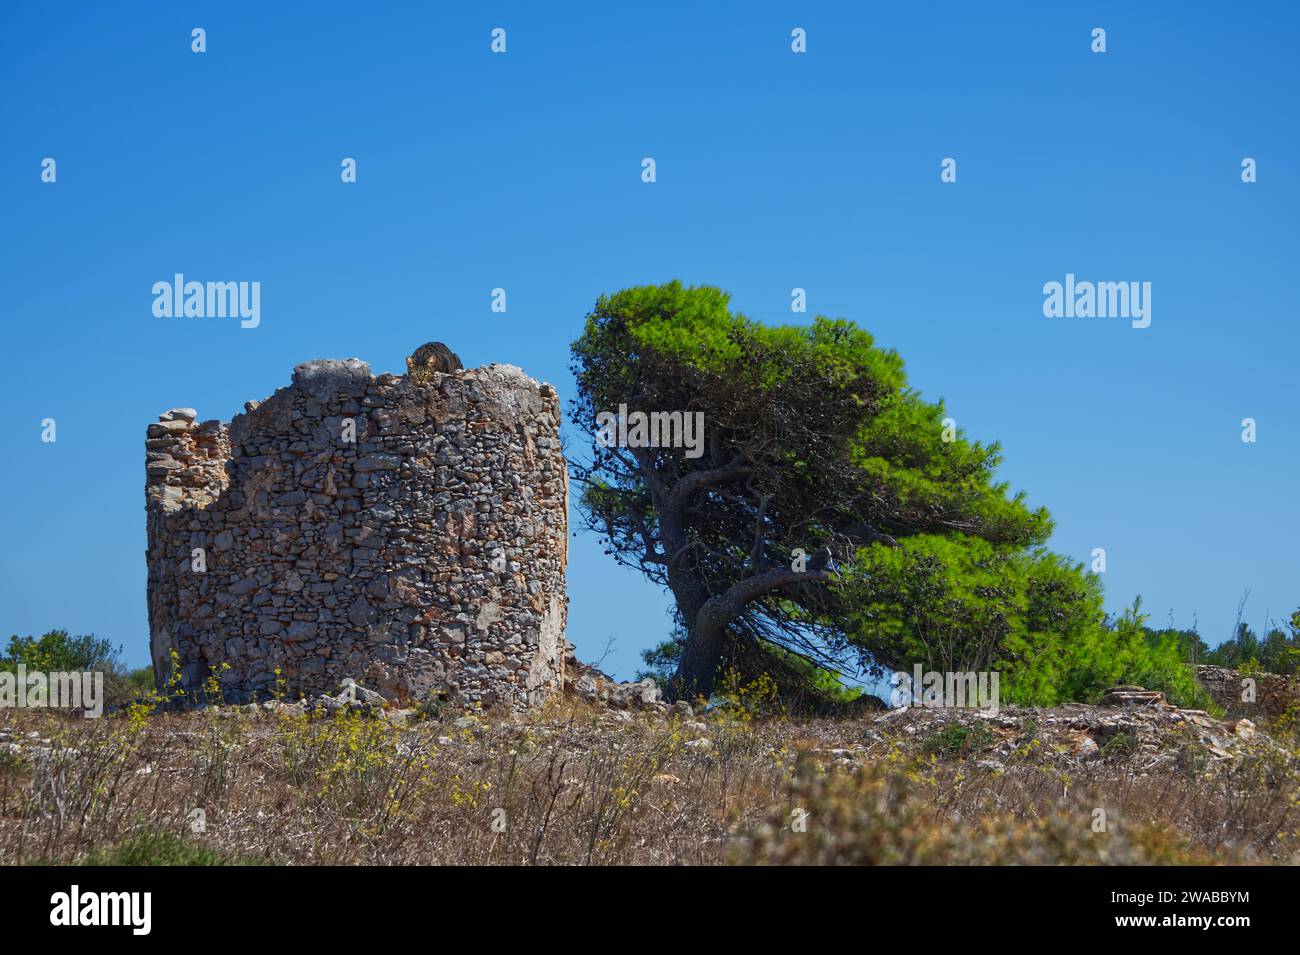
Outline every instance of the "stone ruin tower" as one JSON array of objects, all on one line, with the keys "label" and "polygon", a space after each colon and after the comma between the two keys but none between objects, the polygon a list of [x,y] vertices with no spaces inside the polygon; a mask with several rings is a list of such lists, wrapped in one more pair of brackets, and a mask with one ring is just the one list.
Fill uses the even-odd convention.
[{"label": "stone ruin tower", "polygon": [[507,364],[441,371],[372,377],[367,363],[352,359],[312,361],[296,367],[291,384],[226,423],[199,422],[193,409],[173,409],[148,426],[146,464],[148,595],[152,657],[159,684],[167,682],[175,650],[184,687],[193,698],[216,667],[229,703],[266,699],[282,684],[290,699],[335,692],[346,677],[402,703],[437,699],[518,707],[533,704],[562,687],[566,644],[567,472],[559,435],[560,407],[555,390]]}]

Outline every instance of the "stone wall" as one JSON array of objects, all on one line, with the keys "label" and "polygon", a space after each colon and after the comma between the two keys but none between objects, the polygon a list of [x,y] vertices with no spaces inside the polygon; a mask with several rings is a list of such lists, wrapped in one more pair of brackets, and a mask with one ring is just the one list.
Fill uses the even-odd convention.
[{"label": "stone wall", "polygon": [[396,700],[418,701],[444,697],[466,704],[530,705],[563,686],[565,651],[568,474],[559,439],[560,405],[554,389],[505,364],[435,375],[425,382],[387,374],[373,377],[364,361],[313,361],[296,367],[292,384],[225,424],[215,420],[197,423],[193,409],[173,409],[148,427],[146,473],[148,593],[152,656],[160,684],[167,682],[174,650],[189,699],[196,697],[212,672],[220,673],[225,700],[240,703],[276,694],[279,680],[290,698],[333,692],[349,677]]},{"label": "stone wall", "polygon": [[[1226,719],[1248,718],[1260,723],[1275,719],[1300,704],[1300,679],[1269,673],[1244,674],[1239,671],[1211,665],[1198,665],[1196,669],[1198,680],[1216,702],[1224,708]],[[1245,679],[1254,680],[1253,701],[1243,701]]]}]

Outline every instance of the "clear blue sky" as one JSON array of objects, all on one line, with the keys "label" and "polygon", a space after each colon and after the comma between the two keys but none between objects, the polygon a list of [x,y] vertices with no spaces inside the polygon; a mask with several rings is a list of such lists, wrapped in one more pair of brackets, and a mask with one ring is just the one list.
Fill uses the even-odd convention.
[{"label": "clear blue sky", "polygon": [[[815,312],[854,319],[905,357],[914,386],[947,405],[968,435],[1004,444],[1003,477],[1055,515],[1054,548],[1079,560],[1107,548],[1107,606],[1116,611],[1141,593],[1155,623],[1198,621],[1210,644],[1228,636],[1243,589],[1252,625],[1300,606],[1297,406],[1298,34],[1295,4],[827,4],[656,4],[306,4],[112,4],[6,5],[0,30],[0,201],[6,393],[0,412],[0,628],[4,636],[61,627],[113,638],[136,664],[146,662],[143,430],[162,411],[182,404],[223,420],[287,382],[293,365],[308,358],[357,356],[393,372],[420,342],[444,339],[471,365],[510,361],[572,396],[567,347],[599,292],[675,279],[730,289],[735,307],[765,322],[804,321]],[[667,597],[603,557],[594,539],[578,537],[569,567],[570,636],[588,660],[616,641],[605,665],[625,677],[668,628]],[[193,279],[261,281],[262,323],[153,318],[150,286],[178,271]],[[1070,272],[1082,279],[1152,282],[1152,326],[1140,331],[1119,320],[1044,318],[1042,285]],[[807,288],[810,315],[790,315],[790,289]],[[491,28],[507,29],[507,54],[489,52]],[[356,158],[359,182],[340,183],[341,158]],[[790,52],[791,28],[807,28],[808,53]],[[940,183],[940,160],[958,159],[958,182]],[[490,289],[507,289],[508,313],[490,312]],[[1257,158],[1259,182],[1241,183],[1240,161]],[[1090,30],[1106,28],[1108,52],[1090,53]],[[40,442],[42,418],[58,420],[57,444]],[[1245,416],[1258,419],[1258,443],[1239,440]],[[40,182],[42,158],[57,159],[57,183]],[[207,53],[190,52],[194,26],[207,29]],[[657,183],[640,181],[645,156],[657,160]]]}]

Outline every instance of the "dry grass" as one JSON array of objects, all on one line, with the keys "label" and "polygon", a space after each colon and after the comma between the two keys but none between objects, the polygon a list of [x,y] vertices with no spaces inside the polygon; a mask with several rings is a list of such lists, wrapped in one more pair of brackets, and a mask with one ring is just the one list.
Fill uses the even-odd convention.
[{"label": "dry grass", "polygon": [[[127,858],[139,862],[141,839],[178,836],[209,858],[293,864],[1066,863],[1290,862],[1297,858],[1295,758],[1208,762],[1174,747],[1158,771],[1144,773],[1120,752],[1071,767],[1041,757],[1032,739],[1003,768],[982,768],[977,753],[936,751],[919,739],[870,742],[862,720],[763,718],[737,708],[697,722],[652,715],[609,714],[567,701],[527,716],[414,722],[404,726],[352,713],[323,718],[222,709],[198,713],[123,716],[91,721],[32,712],[6,714],[5,729],[24,746],[18,756],[0,749],[0,862],[106,860],[114,846],[134,846]],[[203,810],[203,832],[192,831],[195,809]],[[1105,812],[1105,831],[1095,831],[1098,808]]]}]

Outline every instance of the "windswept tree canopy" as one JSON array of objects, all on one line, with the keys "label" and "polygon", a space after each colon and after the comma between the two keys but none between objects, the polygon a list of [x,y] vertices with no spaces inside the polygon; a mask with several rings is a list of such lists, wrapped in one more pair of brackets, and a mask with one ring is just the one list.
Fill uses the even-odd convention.
[{"label": "windswept tree canopy", "polygon": [[[1030,509],[993,477],[1000,451],[944,430],[944,404],[926,402],[908,386],[900,357],[849,321],[818,317],[808,326],[764,326],[730,310],[727,293],[712,287],[687,288],[673,283],[625,290],[599,299],[572,351],[578,390],[571,417],[592,439],[591,460],[574,465],[583,516],[617,559],[671,590],[686,638],[670,693],[680,696],[709,695],[722,660],[757,652],[777,661],[793,653],[826,667],[890,661],[895,644],[879,639],[858,640],[851,627],[869,622],[867,595],[852,586],[832,586],[863,548],[892,548],[920,534],[1001,551],[1019,551],[1044,542],[1051,529],[1046,511]],[[630,412],[703,413],[704,433],[698,456],[682,447],[603,446],[597,415],[618,412],[622,405]]]}]

